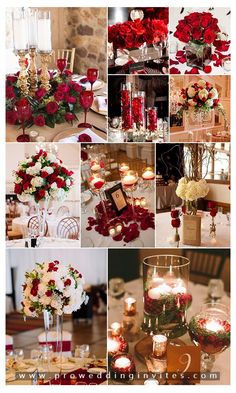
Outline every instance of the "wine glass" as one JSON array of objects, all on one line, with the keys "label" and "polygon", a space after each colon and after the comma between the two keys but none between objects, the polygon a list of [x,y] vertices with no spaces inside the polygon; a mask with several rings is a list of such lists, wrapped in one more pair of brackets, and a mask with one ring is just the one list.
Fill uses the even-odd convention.
[{"label": "wine glass", "polygon": [[61,74],[62,75],[65,70],[67,66],[67,59],[63,58],[59,58],[61,59],[57,59],[57,67]]},{"label": "wine glass", "polygon": [[132,202],[133,217],[135,220],[135,216],[134,199],[133,192],[136,190],[138,182],[139,177],[137,172],[132,170],[128,170],[128,171],[124,173],[124,175],[121,180],[122,185],[123,189],[129,193],[130,193]]},{"label": "wine glass", "polygon": [[79,101],[81,106],[84,110],[84,123],[80,123],[78,126],[78,127],[82,127],[89,128],[92,126],[91,124],[86,122],[87,114],[88,111],[91,106],[92,106],[94,98],[94,95],[92,91],[88,91],[84,90],[83,92],[82,90],[79,96]]},{"label": "wine glass", "polygon": [[108,221],[106,209],[104,201],[102,196],[102,192],[104,188],[106,182],[105,179],[105,174],[101,172],[97,172],[99,173],[93,173],[93,174],[88,180],[89,186],[91,190],[91,192],[100,197],[101,202],[105,217],[105,220]]},{"label": "wine glass", "polygon": [[224,291],[224,284],[222,280],[220,279],[210,279],[208,285],[208,295],[213,304],[214,303],[215,303],[222,298]]},{"label": "wine glass", "polygon": [[119,171],[121,179],[122,179],[122,178],[127,171],[130,170],[130,167],[128,163],[124,162],[123,162],[119,164]]},{"label": "wine glass", "polygon": [[89,68],[87,71],[87,78],[91,85],[91,92],[93,89],[93,85],[97,80],[99,76],[99,70],[95,68]]},{"label": "wine glass", "polygon": [[29,142],[30,140],[29,135],[25,134],[26,122],[31,119],[32,113],[32,112],[30,104],[27,102],[25,102],[22,106],[19,101],[19,103],[16,103],[16,107],[15,105],[16,110],[17,118],[21,124],[21,127],[23,131],[23,134],[19,135],[17,138],[17,142]]},{"label": "wine glass", "polygon": [[230,329],[231,331],[229,311],[228,307],[222,304],[216,303],[208,303],[202,307],[201,311],[191,318],[189,325],[189,334],[191,339],[196,346],[200,346],[202,352],[201,363],[202,371],[211,371],[215,360],[215,356],[227,349],[230,345]]},{"label": "wine glass", "polygon": [[155,175],[154,171],[152,167],[147,167],[143,169],[142,173],[143,187],[144,189],[148,189],[152,190],[154,186]]}]

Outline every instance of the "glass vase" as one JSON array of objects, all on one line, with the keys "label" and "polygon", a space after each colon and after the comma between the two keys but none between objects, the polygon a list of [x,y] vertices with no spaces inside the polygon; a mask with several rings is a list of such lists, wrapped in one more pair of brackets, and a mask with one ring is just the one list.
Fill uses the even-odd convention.
[{"label": "glass vase", "polygon": [[47,214],[48,209],[49,205],[49,199],[45,199],[44,201],[41,201],[37,203],[37,210],[38,226],[38,230],[39,240],[45,236],[45,229]]},{"label": "glass vase", "polygon": [[144,319],[148,321],[149,326],[148,331],[149,334],[155,334],[160,333],[165,334],[168,338],[173,338],[181,336],[185,334],[187,330],[186,318],[187,310],[191,303],[193,297],[188,293],[189,270],[190,260],[181,256],[167,255],[156,255],[147,257],[143,261],[143,275],[144,297]]},{"label": "glass vase", "polygon": [[203,43],[204,44],[200,44],[190,41],[186,44],[185,48],[186,52],[186,57],[187,65],[191,67],[196,67],[202,70],[205,68],[203,67],[207,65],[210,63],[211,59],[212,50],[211,45]]},{"label": "glass vase", "polygon": [[145,128],[145,92],[143,91],[139,91],[135,93],[134,93],[132,97],[132,113],[133,121],[137,130],[144,130]]},{"label": "glass vase", "polygon": [[45,310],[43,312],[44,325],[45,335],[45,345],[47,352],[49,349],[49,345],[48,334],[52,325],[53,325],[53,316],[49,311]]},{"label": "glass vase", "polygon": [[57,356],[59,359],[60,373],[61,375],[62,369],[62,360],[63,342],[63,314],[59,315],[57,315],[56,320],[56,350]]},{"label": "glass vase", "polygon": [[122,130],[125,131],[129,130],[133,128],[132,106],[132,85],[129,81],[128,83],[123,83],[121,86],[121,108],[122,126]]}]

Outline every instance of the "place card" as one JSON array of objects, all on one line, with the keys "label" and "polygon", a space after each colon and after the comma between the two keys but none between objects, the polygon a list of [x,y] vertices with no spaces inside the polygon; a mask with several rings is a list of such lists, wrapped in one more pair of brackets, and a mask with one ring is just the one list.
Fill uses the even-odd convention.
[{"label": "place card", "polygon": [[122,213],[125,208],[127,208],[128,204],[126,199],[126,195],[123,190],[121,183],[118,183],[118,184],[105,191],[107,197],[111,202],[113,207],[118,215]]},{"label": "place card", "polygon": [[186,382],[192,384],[200,383],[200,375],[201,355],[201,351],[199,346],[187,345],[178,345],[168,344],[167,349],[167,362],[168,384],[185,384]]},{"label": "place card", "polygon": [[183,217],[183,228],[182,239],[182,243],[187,245],[200,246],[201,244],[201,216],[199,215],[190,215],[184,214]]}]

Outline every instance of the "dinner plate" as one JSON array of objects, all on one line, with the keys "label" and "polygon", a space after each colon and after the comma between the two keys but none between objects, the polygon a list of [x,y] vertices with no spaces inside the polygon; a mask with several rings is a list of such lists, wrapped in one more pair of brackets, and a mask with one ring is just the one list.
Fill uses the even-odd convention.
[{"label": "dinner plate", "polygon": [[[91,107],[91,111],[92,110],[97,113],[101,115],[106,116],[107,114],[107,110],[105,111],[100,111],[98,105],[98,101],[97,97],[95,97],[93,103]],[[103,97],[106,98],[108,97]]]},{"label": "dinner plate", "polygon": [[[87,134],[92,138],[92,142],[96,143],[103,142],[103,144],[105,139],[102,138],[93,131],[93,128],[88,130],[89,129],[76,128],[78,129],[70,129],[72,130],[63,131],[59,133],[54,137],[53,142],[70,143],[79,143],[77,142],[79,134],[83,134],[83,133]],[[68,138],[70,138],[70,140],[66,142],[62,141]],[[104,136],[106,137],[106,135],[104,132]]]},{"label": "dinner plate", "polygon": [[90,368],[86,371],[89,373],[97,375],[98,374],[103,374],[107,372],[108,371],[104,368],[94,367]]},{"label": "dinner plate", "polygon": [[92,196],[91,192],[88,190],[86,192],[85,190],[82,194],[84,204],[85,203],[89,202],[91,200]]}]

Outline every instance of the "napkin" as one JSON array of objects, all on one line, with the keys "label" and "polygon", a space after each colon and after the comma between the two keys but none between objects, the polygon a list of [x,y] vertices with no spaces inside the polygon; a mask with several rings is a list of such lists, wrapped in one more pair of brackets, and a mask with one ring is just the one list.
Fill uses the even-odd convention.
[{"label": "napkin", "polygon": [[65,143],[77,143],[79,135],[81,134],[85,134],[89,135],[92,139],[92,142],[96,143],[101,142],[105,143],[104,142],[104,139],[100,137],[91,130],[92,129],[87,128],[77,133],[75,133],[68,137],[62,139],[58,142]]},{"label": "napkin", "polygon": [[[79,83],[83,86],[84,86],[86,90],[90,90],[91,89],[91,85],[86,76],[84,75],[73,75],[72,78],[73,81]],[[100,88],[101,82],[101,80],[96,80],[93,85],[93,89],[95,90],[99,88]]]},{"label": "napkin", "polygon": [[99,96],[97,96],[96,99],[97,100],[97,104],[99,112],[107,112],[107,97]]}]

